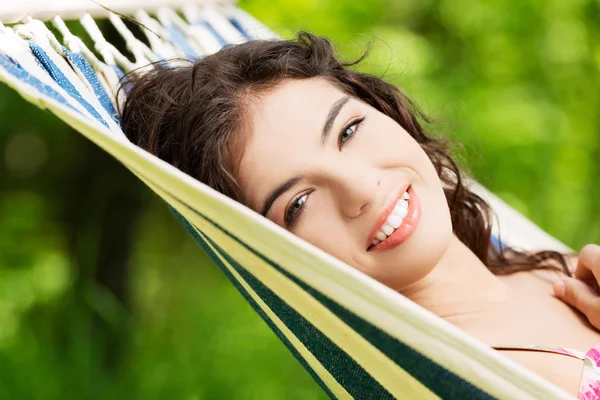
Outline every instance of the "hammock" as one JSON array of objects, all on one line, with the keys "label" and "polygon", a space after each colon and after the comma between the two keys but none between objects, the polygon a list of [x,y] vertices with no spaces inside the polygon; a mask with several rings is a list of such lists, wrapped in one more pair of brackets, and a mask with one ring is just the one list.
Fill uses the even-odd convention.
[{"label": "hammock", "polygon": [[[181,222],[246,299],[330,397],[342,399],[390,398],[423,399],[445,398],[566,399],[572,396],[395,292],[300,239],[252,211],[207,187],[173,167],[130,143],[123,134],[115,108],[115,91],[118,80],[124,73],[153,61],[175,56],[199,57],[214,52],[227,43],[276,36],[251,16],[231,5],[185,0],[103,0],[105,6],[136,19],[151,30],[145,32],[149,45],[135,37],[120,16],[86,0],[22,1],[0,4],[0,33],[0,79],[38,107],[49,110],[120,161],[168,203]],[[491,204],[499,219],[493,228],[498,239],[502,225],[502,241],[518,248],[570,250],[473,181],[473,188]],[[130,60],[105,39],[94,18],[107,18],[124,39],[134,59]],[[63,19],[78,19],[95,46],[95,53],[67,28]],[[45,24],[52,24],[62,37],[56,37]]]}]

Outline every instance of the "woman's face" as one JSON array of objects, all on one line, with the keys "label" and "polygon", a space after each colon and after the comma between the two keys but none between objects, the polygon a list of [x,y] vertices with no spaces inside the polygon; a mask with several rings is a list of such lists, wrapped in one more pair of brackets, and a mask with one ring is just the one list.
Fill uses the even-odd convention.
[{"label": "woman's face", "polygon": [[368,105],[347,95],[321,77],[303,80],[288,80],[250,102],[251,130],[240,165],[240,183],[250,207],[298,236],[394,289],[400,290],[426,276],[441,259],[453,235],[448,207],[440,181],[430,160],[417,142],[395,121]]}]

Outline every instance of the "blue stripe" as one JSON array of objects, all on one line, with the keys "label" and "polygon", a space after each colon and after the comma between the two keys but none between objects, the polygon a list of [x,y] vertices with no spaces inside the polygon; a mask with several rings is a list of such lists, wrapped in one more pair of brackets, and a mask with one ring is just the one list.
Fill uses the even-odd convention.
[{"label": "blue stripe", "polygon": [[490,239],[491,243],[498,252],[502,252],[504,247],[504,243],[500,240],[500,238],[492,234]]},{"label": "blue stripe", "polygon": [[49,58],[45,51],[35,43],[29,40],[29,46],[33,54],[39,61],[55,82],[65,90],[71,97],[77,101],[98,121],[108,128],[108,124],[100,115],[95,108],[88,103],[81,95],[73,85],[62,72]]},{"label": "blue stripe", "polygon": [[0,53],[0,64],[5,70],[18,79],[34,87],[40,93],[57,101],[63,105],[80,114],[82,113],[73,107],[64,97],[50,86],[41,81],[37,78],[21,67],[19,63]]},{"label": "blue stripe", "polygon": [[120,80],[121,79],[125,76],[125,75],[124,71],[118,66],[115,64],[113,64],[112,67],[113,69],[116,73]]},{"label": "blue stripe", "polygon": [[73,53],[63,46],[63,51],[65,52],[67,59],[81,71],[91,86],[98,100],[102,106],[111,117],[115,123],[120,124],[120,118],[113,105],[108,94],[99,80],[97,75],[84,56],[78,53]]},{"label": "blue stripe", "polygon": [[250,40],[256,39],[256,37],[255,36],[250,34],[242,24],[235,18],[232,17],[228,19],[232,25],[247,39]]},{"label": "blue stripe", "polygon": [[217,40],[222,47],[226,46],[228,43],[213,27],[212,25],[205,21],[200,21],[195,23],[198,25],[205,27]]},{"label": "blue stripe", "polygon": [[191,47],[185,34],[176,26],[173,24],[166,27],[169,33],[170,38],[173,45],[183,51],[187,58],[191,60],[195,59],[201,56],[198,52]]}]

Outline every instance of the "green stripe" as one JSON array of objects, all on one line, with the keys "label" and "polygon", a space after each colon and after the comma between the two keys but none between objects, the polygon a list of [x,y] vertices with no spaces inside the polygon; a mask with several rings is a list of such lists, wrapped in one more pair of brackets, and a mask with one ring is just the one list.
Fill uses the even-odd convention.
[{"label": "green stripe", "polygon": [[344,351],[325,335],[249,272],[245,269],[235,260],[230,257],[216,244],[212,240],[208,239],[237,271],[269,307],[306,347],[338,382],[342,386],[356,399],[390,399],[394,398],[387,390]]},{"label": "green stripe", "polygon": [[388,357],[439,396],[444,399],[493,399],[493,397],[454,374],[381,330],[292,276],[288,274],[286,275],[303,288],[346,323]]},{"label": "green stripe", "polygon": [[[255,310],[287,348],[319,385],[331,399],[335,399],[334,395],[320,377],[296,349],[290,342],[280,329],[276,326],[262,309],[231,273],[218,256],[207,244],[201,236],[195,230],[202,231],[196,227],[196,228],[176,210],[172,206],[168,205],[171,211],[183,226],[192,236],[201,247],[231,282],[234,286],[251,306]],[[226,258],[223,253],[220,249],[222,257]]]}]

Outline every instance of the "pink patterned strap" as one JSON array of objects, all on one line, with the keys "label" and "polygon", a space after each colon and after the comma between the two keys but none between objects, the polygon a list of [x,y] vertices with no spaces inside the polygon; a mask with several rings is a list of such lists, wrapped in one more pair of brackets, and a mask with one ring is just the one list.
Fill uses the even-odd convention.
[{"label": "pink patterned strap", "polygon": [[586,352],[585,357],[581,383],[578,396],[578,400],[600,400],[600,344],[597,344]]},{"label": "pink patterned strap", "polygon": [[496,350],[521,351],[538,351],[557,354],[561,354],[580,359],[584,361],[580,386],[578,396],[578,400],[600,400],[600,343],[592,347],[585,353],[577,350],[550,346],[529,345],[507,346],[490,346]]},{"label": "pink patterned strap", "polygon": [[[517,351],[534,351],[550,353],[559,354],[564,355],[583,360],[585,359],[587,354],[581,351],[573,349],[558,347],[551,346],[533,345],[513,345],[509,346],[491,346],[494,350]],[[598,352],[599,359],[600,361],[600,352]],[[588,351],[588,353],[593,349],[593,348]]]},{"label": "pink patterned strap", "polygon": [[600,368],[600,343],[598,343],[586,352],[585,357],[590,360],[591,363],[595,369]]}]

